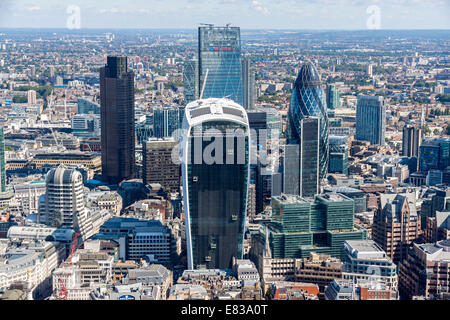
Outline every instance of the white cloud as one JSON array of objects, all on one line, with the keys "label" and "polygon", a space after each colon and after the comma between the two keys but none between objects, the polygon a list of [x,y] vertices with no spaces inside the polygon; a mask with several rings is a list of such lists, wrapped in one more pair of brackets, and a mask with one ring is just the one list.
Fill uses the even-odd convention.
[{"label": "white cloud", "polygon": [[26,8],[28,10],[26,11],[33,12],[39,11],[42,9],[38,6],[34,6]]},{"label": "white cloud", "polygon": [[268,11],[267,7],[262,6],[261,2],[256,0],[253,0],[252,3],[252,7],[256,9],[259,12],[265,15],[269,13],[269,9]]}]

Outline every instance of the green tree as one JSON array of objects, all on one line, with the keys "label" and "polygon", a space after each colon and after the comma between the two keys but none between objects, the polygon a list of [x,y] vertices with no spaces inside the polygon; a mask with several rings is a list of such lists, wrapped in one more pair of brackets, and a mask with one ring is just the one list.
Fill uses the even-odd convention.
[{"label": "green tree", "polygon": [[270,285],[267,290],[265,295],[267,300],[271,300],[273,298],[272,293],[272,288]]},{"label": "green tree", "polygon": [[431,129],[426,125],[425,124],[422,128],[422,131],[424,135],[429,135],[431,133]]},{"label": "green tree", "polygon": [[28,99],[27,96],[15,95],[13,98],[13,103],[27,103]]}]

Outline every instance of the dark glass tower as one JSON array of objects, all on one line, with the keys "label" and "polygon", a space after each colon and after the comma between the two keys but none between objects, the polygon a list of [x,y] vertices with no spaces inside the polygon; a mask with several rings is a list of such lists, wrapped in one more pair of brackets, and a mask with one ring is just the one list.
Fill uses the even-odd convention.
[{"label": "dark glass tower", "polygon": [[251,61],[249,57],[242,57],[242,72],[243,94],[243,106],[246,110],[250,110],[254,109],[255,87],[255,73]]},{"label": "dark glass tower", "polygon": [[127,70],[127,57],[108,56],[106,66],[100,69],[100,89],[101,111],[101,137],[102,159],[102,174],[103,180],[111,184],[116,184],[125,179],[130,179],[134,178],[135,170],[135,120],[134,97],[134,73]]},{"label": "dark glass tower", "polygon": [[[304,162],[300,164],[300,186],[312,186],[315,181],[324,179],[327,173],[329,148],[328,139],[328,123],[326,101],[319,74],[311,61],[307,61],[300,70],[292,94],[291,103],[288,114],[288,132],[289,144],[300,144],[300,160]],[[302,126],[305,125],[315,130],[302,133]],[[310,117],[317,118],[318,122],[312,119],[304,123],[301,121]],[[305,170],[308,167],[315,168],[317,175],[312,171]],[[317,139],[318,139],[317,154],[314,148]],[[307,163],[312,161],[317,161],[317,163]],[[318,131],[318,137],[314,134]]]},{"label": "dark glass tower", "polygon": [[414,157],[412,156],[418,157],[419,153],[419,148],[421,144],[422,140],[422,131],[420,127],[416,126],[409,125],[405,125],[403,129],[402,148],[402,155],[408,157]]},{"label": "dark glass tower", "polygon": [[301,141],[299,149],[300,155],[300,183],[299,185],[300,195],[304,197],[312,197],[319,193],[320,179],[320,145],[321,121],[320,117],[307,116],[300,121],[300,128],[299,132],[301,133],[300,140]]},{"label": "dark glass tower", "polygon": [[[211,268],[231,268],[233,257],[240,259],[243,255],[243,246],[249,176],[249,149],[250,137],[248,120],[245,110],[240,106],[227,99],[215,99],[211,98],[190,103],[186,108],[183,129],[182,153],[183,157],[182,165],[184,209],[186,216],[186,232],[188,269]],[[206,154],[214,154],[214,161],[207,160]],[[240,130],[234,135],[226,130]],[[210,130],[216,130],[214,136]],[[215,145],[215,149],[210,149]]]},{"label": "dark glass tower", "polygon": [[204,84],[204,90],[202,98],[229,98],[244,107],[244,96],[242,70],[240,28],[228,26],[222,27],[209,25],[200,27],[198,32],[199,42],[198,54],[199,60],[199,90],[201,91]]}]

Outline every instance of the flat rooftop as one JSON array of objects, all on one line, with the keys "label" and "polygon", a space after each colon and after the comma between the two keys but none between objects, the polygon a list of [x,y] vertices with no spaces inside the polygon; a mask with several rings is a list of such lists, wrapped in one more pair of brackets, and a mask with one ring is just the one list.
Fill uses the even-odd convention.
[{"label": "flat rooftop", "polygon": [[306,203],[311,202],[297,195],[280,194],[282,195],[278,196],[273,197],[273,198],[282,203],[291,203],[289,204],[296,203]]},{"label": "flat rooftop", "polygon": [[317,197],[330,202],[334,202],[349,201],[349,200],[353,201],[353,200],[341,194],[337,193],[325,193],[327,194],[322,194],[317,196]]},{"label": "flat rooftop", "polygon": [[371,240],[345,240],[344,244],[346,251],[353,257],[359,259],[387,259],[387,255],[375,241]]}]

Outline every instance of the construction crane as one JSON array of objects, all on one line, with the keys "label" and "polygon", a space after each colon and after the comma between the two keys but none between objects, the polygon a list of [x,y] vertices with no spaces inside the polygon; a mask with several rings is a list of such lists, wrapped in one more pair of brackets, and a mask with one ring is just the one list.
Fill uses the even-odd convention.
[{"label": "construction crane", "polygon": [[[64,149],[62,143],[61,144],[59,143],[52,127],[49,120],[47,120],[47,123],[50,129],[52,135],[55,141],[57,149]],[[53,93],[54,91],[52,90],[51,94],[50,94],[48,106],[49,114],[49,118],[51,118],[51,113],[53,112],[52,108],[54,103],[53,97]]]},{"label": "construction crane", "polygon": [[204,78],[202,87],[199,99],[202,99],[203,98],[203,94],[205,89],[207,78],[208,78],[209,68],[207,68],[206,71],[205,78]]},{"label": "construction crane", "polygon": [[[61,286],[61,292],[59,292],[58,297],[59,298],[65,300],[67,300],[67,289],[65,284],[70,275],[70,268],[69,271],[65,277],[64,282],[59,276],[58,280]],[[69,269],[72,265],[72,260],[73,254],[77,246],[78,239],[79,235],[79,233],[76,233],[72,243],[72,247],[70,255],[68,260],[69,264]]]}]

